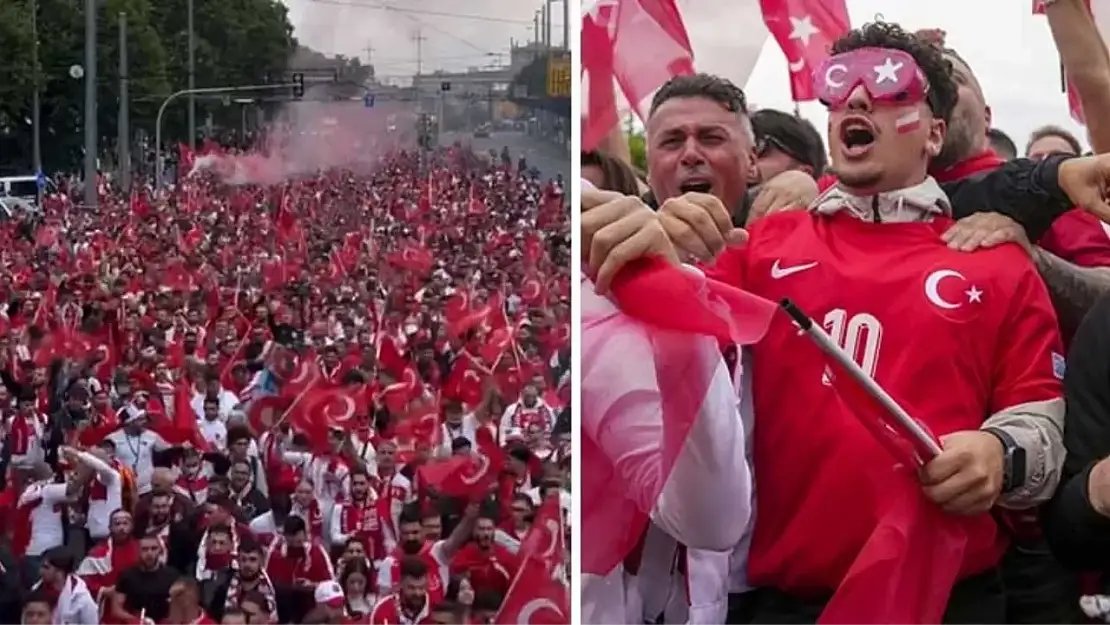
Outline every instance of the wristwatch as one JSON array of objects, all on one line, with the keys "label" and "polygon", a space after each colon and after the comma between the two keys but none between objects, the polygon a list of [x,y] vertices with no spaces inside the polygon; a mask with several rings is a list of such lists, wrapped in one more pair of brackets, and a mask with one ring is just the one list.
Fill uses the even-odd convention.
[{"label": "wristwatch", "polygon": [[1003,447],[1003,482],[1002,493],[1008,493],[1023,486],[1025,481],[1026,471],[1026,452],[1024,448],[1018,445],[1013,437],[1003,429],[995,427],[986,427],[981,430],[996,437],[1001,443]]}]

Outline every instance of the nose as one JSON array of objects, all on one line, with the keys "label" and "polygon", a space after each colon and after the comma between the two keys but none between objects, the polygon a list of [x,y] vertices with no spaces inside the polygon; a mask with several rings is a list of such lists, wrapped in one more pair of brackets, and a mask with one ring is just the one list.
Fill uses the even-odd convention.
[{"label": "nose", "polygon": [[689,136],[684,143],[683,150],[680,161],[683,166],[690,167],[695,167],[705,163],[705,159],[702,153],[696,136]]},{"label": "nose", "polygon": [[861,84],[852,89],[846,103],[846,107],[849,111],[858,112],[871,112],[873,105],[871,97],[866,88]]}]

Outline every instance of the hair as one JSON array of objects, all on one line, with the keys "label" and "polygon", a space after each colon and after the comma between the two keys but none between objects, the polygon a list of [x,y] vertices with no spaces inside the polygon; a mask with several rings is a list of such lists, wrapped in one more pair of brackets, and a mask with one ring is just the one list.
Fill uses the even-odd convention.
[{"label": "hair", "polygon": [[289,516],[285,521],[283,525],[283,535],[287,536],[294,535],[300,532],[307,532],[307,526],[304,520],[299,516]]},{"label": "hair", "polygon": [[710,100],[741,117],[749,139],[754,139],[748,112],[748,106],[744,91],[728,79],[705,73],[676,76],[667,81],[653,96],[649,111],[649,117],[655,114],[658,108],[671,99],[682,98],[701,98]]},{"label": "hair", "polygon": [[398,526],[408,524],[421,524],[423,517],[423,512],[419,506],[415,504],[406,504],[399,515],[398,522]]},{"label": "hair", "polygon": [[346,592],[346,585],[349,577],[355,573],[360,573],[367,579],[367,592],[372,591],[376,580],[372,574],[372,570],[365,560],[358,559],[348,561],[344,564],[342,573],[339,580],[340,585],[344,592]]},{"label": "hair", "polygon": [[988,139],[994,151],[1001,156],[1009,160],[1017,157],[1017,149],[1015,144],[1011,138],[1004,132],[996,128],[990,128],[987,132]]},{"label": "hair", "polygon": [[929,43],[906,31],[898,24],[886,22],[872,22],[850,31],[835,42],[830,50],[834,55],[864,48],[873,47],[900,50],[910,55],[924,74],[928,82],[926,101],[935,116],[948,123],[958,99],[958,88],[953,75],[953,67],[939,47]]},{"label": "hair", "polygon": [[47,550],[43,555],[43,560],[51,565],[67,574],[72,573],[75,568],[76,560],[72,551],[64,546],[59,546]]},{"label": "hair", "polygon": [[403,557],[400,563],[399,570],[400,578],[419,578],[427,576],[428,572],[428,566],[421,559],[414,557]]},{"label": "hair", "polygon": [[1042,139],[1052,137],[1058,138],[1066,142],[1075,155],[1080,155],[1083,149],[1075,135],[1060,126],[1054,125],[1046,125],[1036,129],[1032,132],[1026,145],[1025,152],[1027,154],[1034,143]]},{"label": "hair", "polygon": [[56,599],[51,596],[46,590],[47,589],[41,587],[36,589],[24,598],[23,605],[24,608],[31,603],[45,603],[52,611],[56,604]]},{"label": "hair", "polygon": [[582,167],[594,166],[601,170],[604,181],[603,190],[612,191],[628,195],[639,195],[638,177],[632,167],[622,160],[597,150],[582,151],[580,158]]},{"label": "hair", "polygon": [[813,177],[818,178],[822,175],[827,165],[827,158],[823,139],[811,122],[795,115],[773,109],[761,109],[751,113],[750,118],[757,143],[768,137],[776,141],[779,149],[791,150],[788,155],[813,169]]},{"label": "hair", "polygon": [[250,553],[262,553],[262,546],[254,537],[248,536],[243,536],[239,542],[237,550],[239,554]]}]

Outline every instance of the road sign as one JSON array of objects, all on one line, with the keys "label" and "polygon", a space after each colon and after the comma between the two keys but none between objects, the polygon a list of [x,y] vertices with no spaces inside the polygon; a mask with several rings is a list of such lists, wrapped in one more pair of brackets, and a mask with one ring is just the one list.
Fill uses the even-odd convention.
[{"label": "road sign", "polygon": [[547,91],[549,97],[562,98],[569,98],[571,95],[571,67],[569,55],[553,55],[548,58],[547,77]]}]

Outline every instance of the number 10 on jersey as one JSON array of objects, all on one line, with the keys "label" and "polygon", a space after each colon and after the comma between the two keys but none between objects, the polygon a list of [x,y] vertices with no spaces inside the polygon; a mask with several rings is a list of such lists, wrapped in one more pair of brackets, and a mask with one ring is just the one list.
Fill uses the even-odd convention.
[{"label": "number 10 on jersey", "polygon": [[[874,378],[882,339],[882,325],[876,317],[867,313],[849,314],[845,309],[833,309],[825,315],[822,325],[833,341],[845,351],[862,369],[870,377]],[[826,367],[822,375],[822,383],[827,386],[831,384],[831,371]]]}]

